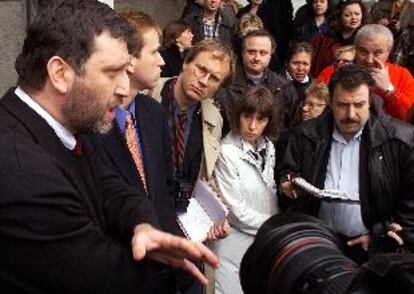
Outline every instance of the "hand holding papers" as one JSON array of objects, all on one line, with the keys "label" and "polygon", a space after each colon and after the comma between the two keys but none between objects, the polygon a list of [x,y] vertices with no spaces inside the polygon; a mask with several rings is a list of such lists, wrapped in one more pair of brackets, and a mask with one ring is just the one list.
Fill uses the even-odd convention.
[{"label": "hand holding papers", "polygon": [[338,200],[348,202],[359,202],[359,196],[357,195],[351,195],[348,193],[344,191],[334,190],[327,190],[329,189],[323,190],[318,188],[309,183],[304,179],[300,177],[296,177],[290,180],[292,184],[316,197],[321,198],[327,199]]},{"label": "hand holding papers", "polygon": [[196,183],[193,192],[193,196],[190,200],[187,210],[187,212],[178,214],[177,221],[188,239],[201,242],[205,240],[210,229],[215,223],[221,223],[225,221],[227,213],[227,208],[221,202],[205,181],[199,179]]}]

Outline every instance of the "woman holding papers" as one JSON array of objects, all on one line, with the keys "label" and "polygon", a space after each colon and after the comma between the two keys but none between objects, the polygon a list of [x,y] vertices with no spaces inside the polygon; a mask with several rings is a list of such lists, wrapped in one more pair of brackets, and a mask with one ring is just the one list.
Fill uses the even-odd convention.
[{"label": "woman holding papers", "polygon": [[276,193],[276,185],[274,180],[275,148],[267,135],[276,134],[276,112],[273,95],[268,89],[262,86],[251,88],[236,102],[232,126],[232,130],[222,141],[220,154],[216,165],[215,174],[220,195],[229,209],[228,220],[232,228],[228,237],[217,241],[214,248],[221,261],[221,267],[216,271],[215,288],[215,294],[232,294],[243,293],[239,279],[239,271],[240,263],[245,252],[251,244],[258,229],[268,218],[278,212]]}]

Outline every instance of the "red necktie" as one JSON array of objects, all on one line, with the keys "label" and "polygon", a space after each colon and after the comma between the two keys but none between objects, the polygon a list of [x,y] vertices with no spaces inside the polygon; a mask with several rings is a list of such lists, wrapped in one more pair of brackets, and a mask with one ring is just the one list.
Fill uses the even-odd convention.
[{"label": "red necktie", "polygon": [[80,139],[75,137],[76,141],[76,144],[73,150],[74,154],[78,157],[81,157],[83,154],[82,146],[79,140]]}]

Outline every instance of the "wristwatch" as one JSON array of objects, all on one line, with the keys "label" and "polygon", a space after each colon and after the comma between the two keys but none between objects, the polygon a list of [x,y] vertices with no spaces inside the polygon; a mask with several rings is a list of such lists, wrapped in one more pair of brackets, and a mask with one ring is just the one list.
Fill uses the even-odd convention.
[{"label": "wristwatch", "polygon": [[395,87],[391,84],[389,84],[386,88],[384,92],[385,92],[386,96],[387,95],[395,91]]}]

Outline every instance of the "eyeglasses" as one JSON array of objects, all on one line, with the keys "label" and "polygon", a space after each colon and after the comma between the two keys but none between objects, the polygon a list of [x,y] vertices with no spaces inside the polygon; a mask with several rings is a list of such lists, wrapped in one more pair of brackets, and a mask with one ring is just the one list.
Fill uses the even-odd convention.
[{"label": "eyeglasses", "polygon": [[353,64],[354,62],[353,60],[339,59],[335,61],[333,62],[335,63],[333,63],[335,67],[339,67],[340,66]]},{"label": "eyeglasses", "polygon": [[221,79],[215,75],[216,74],[210,72],[206,67],[200,64],[194,64],[193,68],[193,72],[195,76],[199,79],[201,79],[207,77],[207,82],[210,82],[214,84],[219,84],[221,81]]}]

